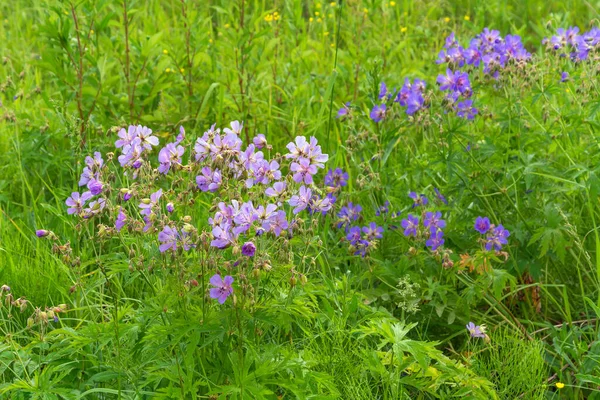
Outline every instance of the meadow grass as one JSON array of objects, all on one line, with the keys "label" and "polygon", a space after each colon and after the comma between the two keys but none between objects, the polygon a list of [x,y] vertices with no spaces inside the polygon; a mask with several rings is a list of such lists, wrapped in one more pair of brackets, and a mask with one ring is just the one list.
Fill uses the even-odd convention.
[{"label": "meadow grass", "polygon": [[[94,1],[16,0],[0,4],[0,55],[0,283],[10,286],[13,304],[4,291],[0,316],[0,391],[2,398],[186,398],[419,399],[455,397],[517,399],[596,398],[600,381],[598,317],[600,311],[599,152],[600,69],[597,58],[579,66],[544,49],[542,41],[560,27],[579,26],[583,32],[598,24],[599,1],[395,1],[205,0]],[[115,152],[116,128],[138,123],[150,127],[164,144],[183,126],[194,139],[214,123],[223,128],[232,120],[244,121],[243,142],[263,132],[277,154],[297,136],[315,136],[329,157],[328,166],[344,168],[352,177],[337,202],[361,203],[367,223],[387,200],[403,218],[412,211],[409,190],[433,196],[435,187],[450,200],[436,205],[449,225],[445,246],[454,250],[451,269],[390,227],[400,221],[383,220],[387,231],[374,253],[363,259],[348,253],[332,216],[314,223],[304,236],[269,246],[273,264],[258,273],[256,289],[236,287],[236,299],[221,308],[207,296],[207,273],[228,264],[229,256],[181,255],[171,257],[158,252],[156,237],[101,236],[99,227],[66,214],[65,200],[75,189],[87,154]],[[435,107],[443,101],[434,79],[447,68],[435,62],[451,31],[465,44],[485,27],[520,36],[533,59],[524,70],[513,69],[496,82],[479,70],[469,70],[479,116],[471,123]],[[385,123],[376,124],[368,119],[383,80],[390,87],[401,87],[405,77],[425,79],[431,107],[413,121],[398,111]],[[482,214],[511,231],[505,256],[461,263],[460,254],[474,255],[473,220]],[[214,213],[215,199],[200,194],[185,209],[201,231]],[[489,342],[469,337],[465,323],[487,324]],[[57,322],[40,320],[40,312],[66,305]],[[35,238],[36,229],[49,229],[61,239],[56,243]],[[336,119],[337,110],[350,100],[354,118]],[[68,243],[72,251],[66,259],[56,245]],[[242,290],[256,290],[256,302],[247,300]],[[110,184],[125,183],[125,179],[112,174]],[[14,299],[27,298],[23,313]],[[571,80],[560,83],[562,71],[570,72]],[[200,286],[189,285],[195,276]]]}]

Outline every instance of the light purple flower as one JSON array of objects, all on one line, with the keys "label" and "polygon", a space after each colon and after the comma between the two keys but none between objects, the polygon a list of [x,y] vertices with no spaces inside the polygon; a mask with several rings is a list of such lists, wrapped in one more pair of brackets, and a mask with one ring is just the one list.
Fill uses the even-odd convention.
[{"label": "light purple flower", "polygon": [[289,225],[286,215],[285,211],[278,211],[271,216],[267,222],[268,224],[268,230],[278,236],[284,231],[288,229]]},{"label": "light purple flower", "polygon": [[48,236],[50,233],[50,231],[41,229],[43,230],[36,230],[36,235],[38,238],[42,238]]},{"label": "light purple flower", "polygon": [[346,186],[348,181],[349,177],[348,173],[344,171],[340,168],[336,168],[335,170],[329,170],[325,177],[324,181],[325,185],[331,187],[340,188]]},{"label": "light purple flower", "polygon": [[217,300],[220,304],[224,304],[227,299],[233,292],[232,285],[234,281],[234,278],[228,275],[223,279],[219,274],[216,274],[211,277],[209,281],[211,285],[216,286],[210,289],[210,297]]},{"label": "light purple flower", "polygon": [[162,189],[159,189],[159,190],[155,192],[150,195],[150,199],[143,199],[139,206],[142,209],[141,214],[146,216],[151,214],[153,209],[157,204],[159,200],[162,195]]},{"label": "light purple flower", "polygon": [[161,149],[158,156],[158,160],[160,164],[158,172],[166,175],[169,171],[173,163],[174,164],[181,164],[183,154],[185,150],[184,147],[175,143],[168,143],[165,147]]},{"label": "light purple flower", "polygon": [[473,322],[469,322],[466,326],[466,328],[468,331],[471,337],[476,338],[486,338],[485,329],[483,326],[476,326]]},{"label": "light purple flower", "polygon": [[165,226],[158,236],[158,240],[162,243],[159,247],[160,252],[164,252],[170,249],[174,251],[177,249],[178,233],[176,228],[172,228],[168,226]]},{"label": "light purple flower", "polygon": [[387,109],[386,104],[382,104],[380,105],[375,105],[371,111],[370,113],[370,117],[375,123],[379,123],[381,121],[386,118]]},{"label": "light purple flower", "polygon": [[87,183],[87,187],[92,195],[99,195],[103,190],[103,183],[98,180],[94,178],[93,178]]},{"label": "light purple flower", "polygon": [[312,196],[312,190],[304,186],[301,186],[297,195],[293,195],[287,203],[293,207],[295,207],[292,213],[297,214],[299,213],[308,207],[310,200]]},{"label": "light purple flower", "polygon": [[285,181],[280,181],[282,182],[275,182],[272,187],[267,188],[265,191],[265,195],[269,197],[277,197],[279,198],[283,196],[287,187],[287,185]]},{"label": "light purple flower", "polygon": [[350,115],[351,111],[350,107],[351,103],[349,102],[347,102],[338,110],[336,118],[343,119],[347,118]]},{"label": "light purple flower", "polygon": [[383,228],[379,226],[374,222],[372,222],[367,226],[363,227],[362,230],[365,235],[365,239],[368,241],[372,241],[375,239],[381,239],[383,236]]},{"label": "light purple flower", "polygon": [[202,175],[197,176],[196,179],[197,186],[204,192],[211,191],[209,192],[214,192],[218,190],[222,182],[221,174],[219,169],[217,169],[213,172],[210,167],[202,167],[201,173]]},{"label": "light purple flower", "polygon": [[81,214],[83,211],[83,207],[87,201],[93,197],[92,193],[88,191],[80,195],[81,194],[77,192],[73,192],[70,197],[66,200],[66,205],[70,207],[66,210],[69,215],[76,214]]},{"label": "light purple flower", "polygon": [[261,149],[267,146],[267,142],[266,138],[264,134],[259,134],[253,138],[253,143],[256,147],[257,149]]},{"label": "light purple flower", "polygon": [[432,212],[426,212],[425,217],[423,221],[423,225],[431,230],[434,229],[444,229],[446,226],[446,221],[441,219],[442,215],[441,212],[438,211],[434,213]]},{"label": "light purple flower", "polygon": [[300,183],[311,184],[313,181],[313,177],[317,172],[317,167],[310,164],[310,160],[306,158],[299,158],[297,162],[292,162],[290,166],[290,171],[294,172],[293,179],[295,182]]},{"label": "light purple flower", "polygon": [[402,228],[404,228],[404,235],[408,237],[408,236],[412,236],[417,237],[417,232],[419,224],[419,220],[418,217],[411,215],[413,214],[408,214],[408,215],[407,219],[402,220],[401,223]]},{"label": "light purple flower", "polygon": [[122,207],[121,207],[117,216],[115,223],[115,227],[118,233],[124,226],[125,226],[127,218],[125,213],[124,212]]}]

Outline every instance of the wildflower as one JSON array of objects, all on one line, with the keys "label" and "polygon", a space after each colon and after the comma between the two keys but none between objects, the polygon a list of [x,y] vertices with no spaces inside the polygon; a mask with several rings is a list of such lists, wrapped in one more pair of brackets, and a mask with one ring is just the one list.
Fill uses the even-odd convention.
[{"label": "wildflower", "polygon": [[466,328],[472,338],[484,338],[486,337],[485,330],[485,326],[476,326],[473,322],[469,322],[466,326]]},{"label": "wildflower", "polygon": [[307,208],[309,203],[312,196],[312,190],[304,186],[301,186],[297,195],[293,195],[288,201],[288,204],[295,208],[292,213],[297,214]]},{"label": "wildflower", "polygon": [[236,225],[232,230],[235,235],[238,235],[245,232],[250,229],[251,225],[256,219],[256,211],[251,200],[242,204],[238,213],[234,217],[234,222]]},{"label": "wildflower", "polygon": [[484,217],[478,216],[475,222],[474,229],[480,233],[480,234],[484,234],[488,232],[490,228],[490,222],[488,218]]},{"label": "wildflower", "polygon": [[339,168],[334,169],[336,170],[329,170],[325,177],[324,181],[325,185],[330,187],[339,188],[346,186],[349,177],[348,173]]},{"label": "wildflower", "polygon": [[167,212],[172,213],[174,212],[174,206],[172,202],[168,202],[170,203],[167,203],[166,208]]},{"label": "wildflower", "polygon": [[276,236],[280,236],[281,232],[287,230],[289,226],[289,224],[287,220],[285,211],[279,211],[271,216],[267,222],[269,231],[274,233]]},{"label": "wildflower", "polygon": [[407,108],[406,112],[408,115],[412,115],[423,108],[424,104],[424,98],[422,94],[420,92],[412,91],[408,97],[407,102],[406,101]]},{"label": "wildflower", "polygon": [[211,191],[209,192],[214,192],[218,190],[222,182],[221,172],[218,168],[213,172],[210,167],[207,166],[202,168],[201,173],[203,175],[196,176],[196,182],[199,189],[204,192]]},{"label": "wildflower", "polygon": [[369,241],[371,241],[375,239],[381,239],[383,236],[383,228],[379,226],[374,222],[372,222],[367,226],[363,227],[362,230],[365,235],[365,239]]},{"label": "wildflower", "polygon": [[350,108],[351,102],[347,102],[338,110],[336,118],[342,119],[346,118],[350,116],[351,110]]},{"label": "wildflower", "polygon": [[470,21],[470,16],[469,15],[465,15],[464,18],[465,21]]},{"label": "wildflower", "polygon": [[287,185],[285,181],[281,181],[279,182],[275,182],[272,187],[270,187],[265,190],[265,195],[269,197],[282,197],[285,192]]},{"label": "wildflower", "polygon": [[92,195],[98,195],[102,193],[103,187],[103,183],[98,180],[94,178],[93,178],[88,181],[87,186],[87,187]]},{"label": "wildflower", "polygon": [[211,277],[209,281],[211,285],[216,287],[210,289],[210,297],[217,300],[222,305],[233,292],[232,284],[234,281],[233,277],[227,275],[223,280],[219,274],[216,274]]},{"label": "wildflower", "polygon": [[153,207],[156,206],[159,200],[162,195],[162,189],[159,189],[159,190],[155,192],[150,195],[150,199],[143,199],[141,203],[139,205],[140,208],[142,208],[141,214],[147,216],[151,214],[152,212]]},{"label": "wildflower", "polygon": [[411,215],[413,214],[408,214],[408,215],[407,219],[402,220],[401,223],[402,228],[404,228],[404,235],[408,237],[408,236],[412,236],[417,237],[417,232],[419,224],[419,220],[418,217]]},{"label": "wildflower", "polygon": [[362,235],[360,227],[351,227],[348,231],[347,236],[346,234],[346,239],[353,245],[357,244],[361,239]]},{"label": "wildflower", "polygon": [[100,198],[100,199],[93,201],[89,204],[89,207],[83,210],[84,214],[84,218],[89,218],[102,212],[105,207],[106,203],[106,201],[104,198]]},{"label": "wildflower", "polygon": [[561,382],[556,382],[556,385],[555,383],[556,388],[560,390],[561,389],[565,387],[565,384]]},{"label": "wildflower", "polygon": [[441,219],[442,215],[441,212],[438,211],[434,213],[432,212],[428,212],[426,213],[424,218],[423,225],[431,230],[436,229],[444,229],[446,226],[446,221]]},{"label": "wildflower", "polygon": [[371,119],[376,123],[378,123],[384,119],[386,115],[386,108],[387,108],[385,104],[378,105],[380,106],[375,105],[371,111],[370,116]]},{"label": "wildflower", "polygon": [[216,247],[222,249],[228,247],[233,241],[234,237],[231,231],[231,224],[227,222],[222,225],[216,225],[213,227],[212,234],[214,238],[211,242],[211,247]]},{"label": "wildflower", "polygon": [[43,230],[36,230],[36,236],[39,238],[47,237],[50,233],[50,231],[41,229]]},{"label": "wildflower", "polygon": [[503,227],[502,225],[498,225],[489,232],[486,240],[485,249],[489,251],[493,248],[494,250],[500,251],[503,245],[508,243],[506,239],[510,236],[510,232]]},{"label": "wildflower", "polygon": [[561,78],[560,82],[563,83],[568,81],[569,79],[569,73],[567,72],[562,72],[561,74]]},{"label": "wildflower", "polygon": [[476,108],[472,107],[472,100],[464,100],[466,101],[458,102],[457,105],[457,116],[468,119],[469,120],[473,120],[476,114],[477,115],[478,114],[478,110]]},{"label": "wildflower", "polygon": [[117,216],[115,223],[115,227],[118,233],[124,227],[126,223],[126,219],[127,219],[122,207],[121,207]]},{"label": "wildflower", "polygon": [[445,240],[443,238],[443,231],[434,228],[430,230],[430,234],[429,238],[426,242],[426,246],[430,247],[432,251],[434,251],[444,244]]},{"label": "wildflower", "polygon": [[160,252],[164,252],[170,249],[176,252],[178,244],[182,246],[186,251],[190,249],[193,245],[189,241],[189,234],[183,229],[180,234],[176,228],[172,228],[168,226],[165,226],[158,236],[158,240],[162,243],[159,247]]},{"label": "wildflower", "polygon": [[253,144],[257,147],[255,148],[261,149],[267,146],[267,142],[266,138],[264,134],[258,134],[257,136],[253,138]]},{"label": "wildflower", "polygon": [[88,191],[82,194],[77,192],[73,192],[70,197],[65,201],[66,205],[70,207],[66,210],[69,215],[76,214],[81,214],[83,211],[83,207],[87,201],[93,197],[92,193]]},{"label": "wildflower", "polygon": [[339,219],[338,222],[337,227],[340,228],[349,226],[352,222],[357,220],[360,216],[360,212],[362,211],[362,207],[358,204],[354,205],[351,201],[347,205],[342,207],[337,215]]},{"label": "wildflower", "polygon": [[160,164],[158,172],[166,175],[169,171],[173,163],[177,164],[181,164],[181,159],[183,155],[184,151],[183,146],[172,143],[168,143],[165,147],[161,149],[158,155],[158,160]]},{"label": "wildflower", "polygon": [[330,198],[326,196],[322,198],[317,195],[313,195],[309,201],[308,210],[311,215],[317,212],[321,212],[324,216],[332,207],[332,203]]},{"label": "wildflower", "polygon": [[389,211],[389,205],[390,205],[389,201],[386,200],[384,204],[384,205],[381,206],[377,208],[376,212],[376,216],[380,216],[383,214],[387,214]]},{"label": "wildflower", "polygon": [[182,142],[185,138],[185,130],[183,126],[180,126],[179,132],[180,130],[180,132],[176,138],[175,144],[177,145]]},{"label": "wildflower", "polygon": [[315,165],[311,165],[310,160],[306,158],[301,158],[296,162],[292,162],[290,166],[290,171],[294,172],[293,179],[295,182],[300,183],[311,184],[313,181],[313,177],[317,172],[317,168]]},{"label": "wildflower", "polygon": [[247,242],[245,243],[244,243],[241,250],[243,255],[249,257],[253,257],[256,251],[256,247],[253,242]]},{"label": "wildflower", "polygon": [[428,204],[428,200],[426,196],[422,194],[418,195],[414,192],[410,192],[408,196],[414,200],[414,202],[412,206],[413,208],[419,206],[424,206]]}]

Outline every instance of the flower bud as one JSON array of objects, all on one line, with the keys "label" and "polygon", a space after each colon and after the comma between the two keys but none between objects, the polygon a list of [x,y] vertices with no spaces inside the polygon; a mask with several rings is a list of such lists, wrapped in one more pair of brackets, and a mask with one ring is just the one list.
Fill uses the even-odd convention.
[{"label": "flower bud", "polygon": [[191,223],[192,219],[192,217],[188,215],[187,215],[183,217],[182,220],[185,223]]},{"label": "flower bud", "polygon": [[51,232],[47,230],[43,230],[44,229],[40,230],[36,230],[36,236],[39,238],[47,237]]},{"label": "flower bud", "polygon": [[291,287],[295,287],[297,282],[297,278],[294,276],[293,275],[290,279],[290,283]]},{"label": "flower bud", "polygon": [[166,206],[167,211],[170,213],[172,213],[174,211],[174,207],[173,203],[169,202]]}]

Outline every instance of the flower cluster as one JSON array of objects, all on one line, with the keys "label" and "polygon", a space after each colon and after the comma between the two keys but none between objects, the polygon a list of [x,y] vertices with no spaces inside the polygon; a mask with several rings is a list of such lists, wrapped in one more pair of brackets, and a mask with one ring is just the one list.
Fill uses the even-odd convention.
[{"label": "flower cluster", "polygon": [[476,218],[474,229],[482,235],[486,235],[483,240],[485,248],[488,251],[493,250],[498,251],[502,250],[502,246],[508,243],[507,239],[510,235],[510,232],[504,228],[501,224],[497,226],[490,224],[489,218],[480,216]]},{"label": "flower cluster", "polygon": [[[412,115],[425,108],[425,94],[426,84],[424,80],[416,79],[412,82],[409,78],[406,78],[402,87],[398,92],[395,88],[393,90],[389,90],[385,82],[381,82],[378,98],[382,103],[373,107],[370,113],[370,118],[377,123],[385,119],[389,111],[386,103],[393,99],[393,103],[397,103],[401,106],[406,108],[406,114]],[[347,115],[347,105],[338,111],[338,116],[343,115]]]},{"label": "flower cluster", "polygon": [[[409,213],[406,219],[401,220],[401,225],[404,230],[405,237],[425,238],[425,244],[432,252],[437,250],[445,243],[443,230],[446,226],[446,221],[442,219],[442,213],[439,211],[423,211],[420,216],[423,223],[421,228],[419,216]],[[418,199],[418,203],[414,202],[413,207],[418,206],[424,206],[428,204],[427,198],[423,195],[418,196],[412,191],[409,196],[414,199]]]},{"label": "flower cluster", "polygon": [[500,70],[504,69],[509,63],[522,63],[526,62],[531,58],[531,54],[524,48],[520,36],[516,35],[507,35],[503,38],[498,30],[490,30],[486,27],[482,32],[469,41],[469,46],[465,48],[461,46],[453,33],[448,36],[445,41],[444,49],[440,51],[437,61],[438,64],[447,64],[456,69],[461,68],[466,65],[477,67],[483,65],[485,74],[486,73],[498,78]]},{"label": "flower cluster", "polygon": [[590,54],[597,52],[600,47],[600,29],[595,27],[589,31],[579,35],[580,31],[578,27],[570,27],[566,29],[562,28],[557,29],[556,34],[549,39],[545,38],[542,43],[552,50],[558,52],[563,57],[569,56],[572,60],[578,62],[590,59]]}]

